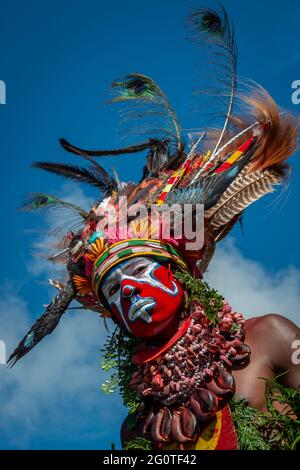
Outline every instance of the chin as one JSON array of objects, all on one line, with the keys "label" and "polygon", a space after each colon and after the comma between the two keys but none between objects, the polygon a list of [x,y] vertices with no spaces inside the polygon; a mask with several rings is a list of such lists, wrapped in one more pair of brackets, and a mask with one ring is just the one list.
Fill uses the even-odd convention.
[{"label": "chin", "polygon": [[162,344],[168,341],[177,331],[179,327],[180,323],[180,312],[174,314],[169,318],[165,320],[161,321],[161,320],[156,322],[154,321],[149,324],[149,331],[143,332],[143,335],[140,335],[140,338],[144,339],[147,343],[155,345]]}]

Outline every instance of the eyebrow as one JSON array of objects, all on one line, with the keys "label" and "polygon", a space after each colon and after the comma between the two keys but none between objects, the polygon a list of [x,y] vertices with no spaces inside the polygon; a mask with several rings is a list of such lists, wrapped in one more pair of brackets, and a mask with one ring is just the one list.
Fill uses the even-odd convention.
[{"label": "eyebrow", "polygon": [[137,258],[130,260],[126,267],[125,268],[125,274],[128,271],[130,271],[130,269],[137,266],[141,263],[145,263],[146,260],[144,259],[137,260]]},{"label": "eyebrow", "polygon": [[[142,263],[145,263],[150,264],[151,260],[148,260],[144,258],[138,260],[135,258],[131,260],[128,260],[128,264],[122,269],[124,269],[123,274],[125,275],[129,275],[129,277],[132,273],[130,271],[137,266]],[[104,286],[103,291],[107,292],[111,286],[112,287],[116,282],[120,271],[120,268],[116,268],[111,274],[111,278],[108,280],[106,285]],[[105,285],[105,280],[104,283]]]}]

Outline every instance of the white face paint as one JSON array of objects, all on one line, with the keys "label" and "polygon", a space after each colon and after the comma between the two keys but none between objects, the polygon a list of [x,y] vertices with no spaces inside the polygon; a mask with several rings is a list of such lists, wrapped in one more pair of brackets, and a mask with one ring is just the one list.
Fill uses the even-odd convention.
[{"label": "white face paint", "polygon": [[[152,322],[152,316],[151,312],[156,306],[157,300],[153,295],[153,288],[165,293],[167,296],[177,296],[178,292],[178,286],[173,280],[169,287],[163,284],[162,281],[156,278],[154,272],[162,265],[146,257],[137,257],[124,262],[120,265],[111,271],[102,283],[101,290],[112,311],[116,308],[119,314],[128,330],[132,333],[131,324],[139,319],[148,324]],[[148,297],[147,292],[150,288],[152,295]]]}]

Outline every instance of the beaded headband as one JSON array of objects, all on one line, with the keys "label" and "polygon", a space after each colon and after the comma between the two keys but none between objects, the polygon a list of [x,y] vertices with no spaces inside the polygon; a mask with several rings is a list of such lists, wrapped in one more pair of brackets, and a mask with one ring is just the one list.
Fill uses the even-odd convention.
[{"label": "beaded headband", "polygon": [[164,243],[159,240],[148,239],[144,238],[140,238],[136,239],[130,239],[118,242],[105,249],[95,261],[92,276],[92,282],[93,290],[96,295],[105,276],[110,270],[121,262],[139,256],[148,256],[171,261],[175,263],[181,268],[185,270],[187,269],[186,263],[174,246],[169,243]]}]

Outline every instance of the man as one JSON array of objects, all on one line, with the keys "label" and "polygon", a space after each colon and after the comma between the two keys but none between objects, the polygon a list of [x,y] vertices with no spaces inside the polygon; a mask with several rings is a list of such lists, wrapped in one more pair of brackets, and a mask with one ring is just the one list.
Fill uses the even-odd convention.
[{"label": "man", "polygon": [[[76,213],[78,231],[66,233],[59,252],[49,257],[51,261],[65,263],[69,274],[68,284],[52,281],[59,292],[9,358],[12,365],[55,329],[71,301],[75,300],[106,317],[110,316],[120,325],[119,344],[113,354],[120,357],[121,346],[127,345],[126,359],[118,373],[119,386],[128,398],[139,401],[138,419],[144,435],[150,435],[153,445],[166,446],[170,441],[185,447],[194,442],[202,448],[203,432],[213,423],[210,448],[238,448],[229,406],[233,394],[246,398],[250,405],[260,410],[266,410],[263,379],[287,372],[278,379],[289,386],[299,387],[299,367],[291,361],[294,343],[299,337],[299,329],[283,317],[270,315],[244,321],[243,316],[232,309],[218,293],[203,282],[202,278],[213,254],[216,243],[223,239],[240,219],[247,207],[283,182],[289,168],[285,161],[296,151],[298,138],[298,123],[289,113],[282,112],[266,91],[257,85],[237,93],[236,48],[233,28],[225,9],[218,12],[207,8],[192,12],[188,23],[194,39],[215,53],[211,62],[217,66],[217,97],[224,97],[226,118],[221,130],[210,129],[191,135],[189,147],[181,134],[179,121],[174,109],[161,88],[148,76],[136,72],[113,82],[114,102],[133,103],[134,107],[127,115],[130,121],[150,117],[149,141],[123,149],[91,151],[81,149],[62,139],[61,144],[67,151],[81,156],[92,164],[87,168],[60,163],[38,162],[34,166],[96,187],[102,193],[88,213],[75,205],[43,193],[36,195],[23,207],[27,210],[43,207],[66,207]],[[188,222],[197,221],[197,208],[199,203],[204,210],[204,246],[196,249],[188,249],[186,233],[176,238],[176,226],[165,236],[164,225],[170,225],[164,213],[158,217],[160,225],[153,230],[151,215],[153,204],[158,211],[165,204],[169,206],[175,204],[183,213],[186,203],[193,208]],[[145,149],[149,152],[141,181],[137,185],[121,183],[115,173],[111,177],[92,156],[131,154]],[[133,212],[137,204],[143,205],[145,215],[141,219]],[[166,119],[153,130],[152,121],[155,116]],[[124,195],[129,211],[125,214],[119,203]],[[233,115],[235,96],[239,99],[239,115]],[[135,339],[136,349],[131,349]]]},{"label": "man", "polygon": [[[167,267],[153,258],[143,257],[136,257],[127,261],[123,261],[105,277],[101,286],[101,293],[115,320],[130,333],[143,339],[144,343],[134,355],[134,363],[149,361],[149,356],[156,357],[165,353],[165,345],[170,343],[175,335],[177,343],[182,337],[177,335],[182,319],[183,302],[182,302],[184,287],[173,275]],[[294,350],[295,341],[300,340],[300,329],[288,319],[276,314],[271,314],[247,320],[244,326],[245,342],[250,348],[251,354],[248,360],[234,366],[232,371],[235,383],[235,398],[245,398],[250,407],[267,412],[265,389],[266,383],[264,379],[269,379],[280,375],[278,381],[288,387],[297,389],[300,384],[300,365],[292,361]],[[146,427],[139,422],[139,426],[130,432],[125,421],[122,430],[122,439],[124,444],[138,435],[148,436],[141,430]],[[279,411],[284,411],[282,406],[275,404]]]}]

